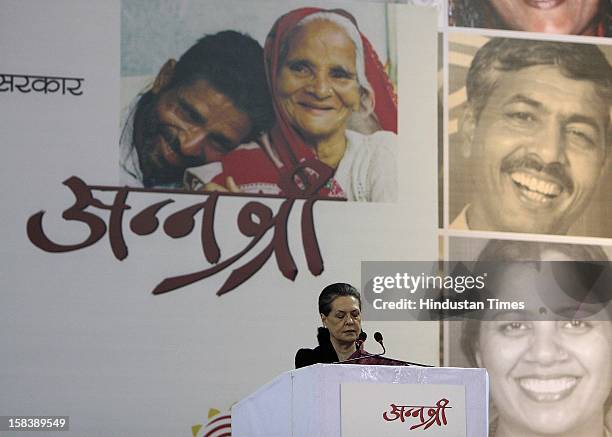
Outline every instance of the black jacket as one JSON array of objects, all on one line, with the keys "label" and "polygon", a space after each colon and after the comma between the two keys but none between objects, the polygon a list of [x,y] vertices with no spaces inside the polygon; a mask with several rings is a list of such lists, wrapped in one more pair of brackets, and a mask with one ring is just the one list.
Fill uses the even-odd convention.
[{"label": "black jacket", "polygon": [[296,369],[318,363],[330,363],[338,361],[338,357],[330,340],[329,330],[320,326],[318,329],[317,339],[319,344],[316,348],[312,349],[303,348],[298,350],[295,357],[295,365]]}]

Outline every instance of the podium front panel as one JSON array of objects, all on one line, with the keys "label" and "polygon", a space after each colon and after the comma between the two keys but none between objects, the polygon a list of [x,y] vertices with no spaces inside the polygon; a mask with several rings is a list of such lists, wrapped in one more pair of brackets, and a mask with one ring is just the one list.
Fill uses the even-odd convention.
[{"label": "podium front panel", "polygon": [[287,372],[238,403],[232,409],[232,432],[234,437],[310,437],[314,436],[331,437],[351,437],[341,435],[341,383],[397,384],[429,384],[460,385],[465,387],[466,435],[473,437],[488,437],[488,377],[485,369],[443,368],[430,368],[399,366],[378,366],[318,364],[296,370]]},{"label": "podium front panel", "polygon": [[261,388],[232,407],[232,436],[271,436],[284,436],[289,437],[293,435],[292,424],[293,413],[292,408],[292,401],[293,393],[291,372],[286,372]]}]

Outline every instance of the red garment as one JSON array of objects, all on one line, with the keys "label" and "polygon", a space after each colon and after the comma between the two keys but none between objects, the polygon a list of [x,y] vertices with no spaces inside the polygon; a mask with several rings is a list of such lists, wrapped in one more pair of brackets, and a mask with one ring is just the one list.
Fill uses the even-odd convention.
[{"label": "red garment", "polygon": [[375,365],[398,366],[409,366],[410,364],[406,362],[389,358],[383,356],[373,355],[363,350],[359,350],[354,353],[348,358],[348,362],[341,364]]},{"label": "red garment", "polygon": [[[269,150],[253,148],[239,148],[227,155],[222,161],[224,173],[213,181],[225,185],[226,176],[233,176],[238,186],[250,184],[254,186],[274,183],[280,186],[282,194],[289,196],[306,196],[317,195],[327,197],[345,197],[344,192],[333,179],[334,169],[319,161],[313,149],[306,144],[291,124],[275,96],[276,84],[281,45],[288,33],[292,29],[304,18],[318,12],[329,12],[344,16],[357,26],[354,17],[346,11],[338,9],[330,10],[315,8],[301,8],[287,13],[278,19],[267,36],[264,51],[266,71],[269,89],[272,93],[276,122],[269,133]],[[365,72],[374,94],[374,113],[382,129],[397,132],[397,100],[392,86],[377,55],[368,39],[360,33],[364,51]],[[262,152],[267,154],[271,164],[250,170],[257,174],[257,182],[244,174],[242,170],[260,164]],[[272,155],[276,156],[281,160],[275,164]]]}]

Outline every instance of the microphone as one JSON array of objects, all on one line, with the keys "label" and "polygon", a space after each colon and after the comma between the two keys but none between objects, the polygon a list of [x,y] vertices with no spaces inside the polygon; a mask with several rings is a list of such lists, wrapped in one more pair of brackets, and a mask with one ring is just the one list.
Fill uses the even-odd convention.
[{"label": "microphone", "polygon": [[361,332],[358,337],[358,338],[355,343],[356,349],[358,351],[360,351],[362,347],[363,344],[367,338],[367,334],[365,332],[361,331]]},{"label": "microphone", "polygon": [[[386,353],[386,349],[383,343],[383,335],[379,332],[375,332],[374,337],[375,341],[380,344],[383,350],[382,353],[376,354],[365,354],[358,357],[352,358],[342,361],[336,361],[331,364],[342,364],[347,363],[365,358],[373,358],[382,357]],[[400,362],[410,366],[429,367],[435,367],[430,365],[407,361],[394,359],[393,361]],[[359,352],[361,346],[367,337],[366,332],[361,332],[358,338],[355,343]]]},{"label": "microphone", "polygon": [[385,354],[386,352],[385,345],[384,347],[383,341],[383,337],[381,333],[379,332],[375,332],[374,337],[375,341],[380,344],[383,349],[383,351],[381,354],[377,354],[381,356]]},{"label": "microphone", "polygon": [[[375,341],[379,343],[383,349],[383,351],[381,354],[377,354],[377,356],[381,356],[385,354],[386,352],[385,345],[384,347],[383,341],[383,337],[381,333],[379,332],[375,332],[374,337]],[[431,365],[430,365],[413,362],[401,360],[397,360],[395,361],[400,361],[406,364],[411,365],[422,367],[435,367]]]},{"label": "microphone", "polygon": [[[348,360],[334,362],[333,364],[340,364],[347,363],[365,358],[372,357],[379,357],[386,353],[384,346],[382,343],[382,335],[380,332],[376,332],[374,335],[375,340],[383,347],[383,352],[379,354],[372,354],[368,353],[354,358],[346,359]],[[363,343],[367,339],[367,334],[362,331],[359,336],[355,343],[357,347],[357,351],[361,351],[361,347]]]}]

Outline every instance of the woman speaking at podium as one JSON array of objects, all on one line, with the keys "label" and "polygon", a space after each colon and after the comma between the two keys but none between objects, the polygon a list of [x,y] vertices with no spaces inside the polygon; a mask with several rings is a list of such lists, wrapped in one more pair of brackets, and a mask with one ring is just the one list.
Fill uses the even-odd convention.
[{"label": "woman speaking at podium", "polygon": [[361,332],[361,299],[360,294],[352,285],[345,283],[334,283],[324,288],[319,297],[318,302],[319,311],[323,327],[319,327],[317,337],[319,344],[315,349],[299,349],[295,357],[295,367],[299,368],[318,363],[331,363],[348,359],[359,356],[361,352],[357,351],[356,342]]}]

